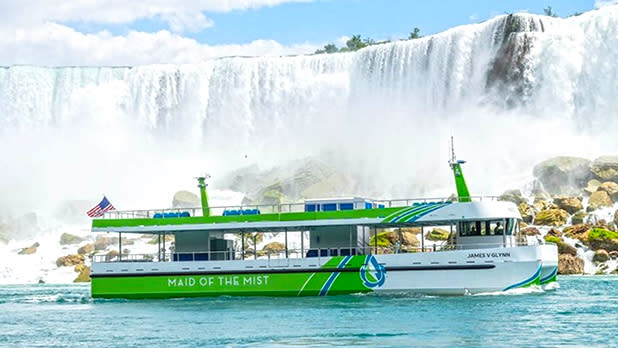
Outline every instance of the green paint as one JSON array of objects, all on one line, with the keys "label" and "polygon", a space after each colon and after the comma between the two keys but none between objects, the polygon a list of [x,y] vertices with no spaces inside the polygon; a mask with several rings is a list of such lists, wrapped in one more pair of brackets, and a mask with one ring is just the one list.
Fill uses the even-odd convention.
[{"label": "green paint", "polygon": [[[193,275],[122,277],[93,277],[91,285],[92,297],[99,298],[154,298],[197,297],[227,295],[238,296],[318,296],[330,277],[337,273],[327,293],[328,295],[358,293],[372,291],[363,285],[360,275],[360,267],[364,264],[365,255],[358,255],[352,257],[345,268],[359,271],[347,272],[318,272],[282,273],[234,274],[232,270],[229,274]],[[335,268],[344,257],[333,257],[321,268]]]},{"label": "green paint", "polygon": [[455,163],[451,163],[451,165],[455,179],[455,181],[458,197],[460,202],[471,202],[471,198],[462,170],[460,161]]},{"label": "green paint", "polygon": [[206,177],[198,177],[198,186],[200,190],[201,202],[203,214],[204,218],[210,216],[210,213],[208,201],[207,191],[206,189],[207,185],[205,182]]}]

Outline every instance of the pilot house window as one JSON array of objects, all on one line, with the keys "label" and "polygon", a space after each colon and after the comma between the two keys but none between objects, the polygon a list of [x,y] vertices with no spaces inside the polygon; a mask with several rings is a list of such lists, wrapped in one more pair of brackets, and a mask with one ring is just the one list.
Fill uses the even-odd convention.
[{"label": "pilot house window", "polygon": [[464,237],[469,236],[493,236],[504,235],[506,230],[506,235],[511,235],[513,228],[514,224],[512,219],[501,220],[477,221],[462,222],[460,230],[460,236]]}]

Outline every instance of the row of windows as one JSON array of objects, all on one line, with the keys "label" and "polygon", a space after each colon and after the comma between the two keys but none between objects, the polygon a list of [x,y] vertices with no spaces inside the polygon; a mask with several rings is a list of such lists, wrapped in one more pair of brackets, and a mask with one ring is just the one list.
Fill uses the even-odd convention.
[{"label": "row of windows", "polygon": [[461,222],[459,232],[460,230],[460,236],[482,236],[507,235],[512,235],[515,225],[514,219],[506,219],[504,220],[477,221]]},{"label": "row of windows", "polygon": [[[311,204],[305,204],[305,212],[327,211],[346,210],[354,210],[354,203],[350,202],[351,203],[333,203]],[[372,203],[368,202],[364,202],[364,209],[370,209],[374,208]],[[379,208],[383,208],[384,206],[380,204]]]}]

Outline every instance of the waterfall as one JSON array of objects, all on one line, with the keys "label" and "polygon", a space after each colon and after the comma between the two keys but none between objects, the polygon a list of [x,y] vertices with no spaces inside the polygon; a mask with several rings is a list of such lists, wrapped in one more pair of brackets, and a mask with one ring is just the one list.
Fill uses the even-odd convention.
[{"label": "waterfall", "polygon": [[479,24],[462,26],[424,38],[372,46],[356,52],[292,57],[229,57],[191,65],[155,65],[131,67],[50,67],[16,66],[0,68],[0,167],[0,206],[19,211],[45,207],[62,199],[93,199],[105,192],[128,207],[166,205],[171,193],[180,186],[192,186],[191,177],[204,170],[220,176],[227,170],[255,163],[267,166],[311,155],[326,156],[343,171],[358,177],[359,191],[388,196],[400,196],[453,191],[446,167],[448,137],[455,134],[460,155],[471,162],[467,170],[473,193],[496,193],[530,176],[531,165],[555,153],[588,156],[616,152],[618,141],[608,135],[618,108],[618,6],[609,6],[574,17],[562,19],[527,14],[503,15]]}]

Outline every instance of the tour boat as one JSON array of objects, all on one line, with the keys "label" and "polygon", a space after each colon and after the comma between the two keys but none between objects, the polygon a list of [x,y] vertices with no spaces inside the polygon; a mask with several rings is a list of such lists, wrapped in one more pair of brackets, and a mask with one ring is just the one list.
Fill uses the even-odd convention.
[{"label": "tour boat", "polygon": [[[521,232],[521,217],[515,204],[490,197],[471,197],[462,172],[462,161],[456,160],[453,152],[449,164],[455,178],[457,197],[438,199],[416,199],[376,200],[359,197],[308,199],[300,203],[223,207],[209,207],[206,177],[198,178],[202,207],[190,209],[161,209],[133,211],[109,211],[92,221],[92,232],[118,233],[118,254],[93,255],[91,293],[95,298],[163,298],[231,295],[252,296],[317,296],[364,293],[414,293],[438,295],[461,295],[503,291],[535,285],[542,286],[556,280],[558,256],[556,245],[549,243],[529,245]],[[157,252],[153,254],[124,254],[122,247],[122,236],[127,234],[150,234],[157,240]],[[275,249],[255,250],[260,236],[275,236],[280,242]],[[419,244],[406,242],[405,237],[411,234],[417,237]],[[436,239],[434,231],[443,231],[442,237]],[[174,243],[166,242],[172,234]]]}]

